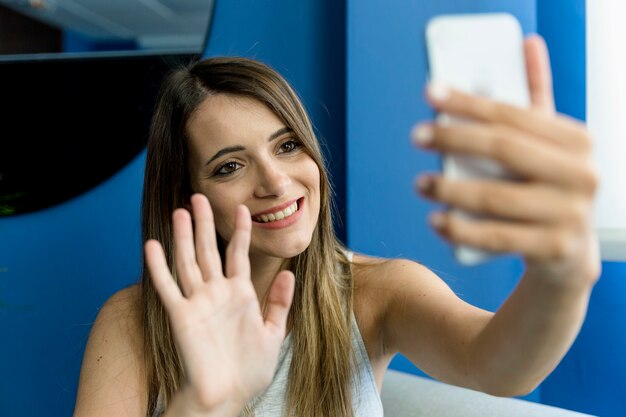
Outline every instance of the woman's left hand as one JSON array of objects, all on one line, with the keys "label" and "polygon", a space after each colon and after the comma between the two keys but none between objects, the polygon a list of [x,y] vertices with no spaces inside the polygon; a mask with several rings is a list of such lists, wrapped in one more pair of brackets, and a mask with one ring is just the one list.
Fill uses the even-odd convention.
[{"label": "woman's left hand", "polygon": [[417,182],[420,192],[429,198],[455,208],[492,217],[488,219],[467,219],[448,213],[436,213],[432,218],[433,225],[441,235],[456,244],[464,244],[497,252],[518,252],[525,258],[529,273],[560,285],[585,286],[594,284],[600,274],[600,258],[593,222],[592,210],[598,183],[598,177],[592,159],[592,141],[583,123],[555,113],[547,50],[541,38],[534,36],[525,40],[525,50],[532,107],[525,109],[462,93],[440,85],[431,85],[427,92],[430,103],[437,111],[469,119],[470,123],[446,126],[423,124],[414,129],[413,140],[423,148],[445,153],[452,152],[489,158],[495,160],[522,179],[518,181],[490,180],[452,180],[443,176],[423,175]]}]

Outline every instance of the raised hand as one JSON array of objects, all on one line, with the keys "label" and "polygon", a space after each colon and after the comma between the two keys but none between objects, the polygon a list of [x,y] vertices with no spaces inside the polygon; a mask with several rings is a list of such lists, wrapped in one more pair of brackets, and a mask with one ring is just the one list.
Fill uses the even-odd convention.
[{"label": "raised hand", "polygon": [[547,49],[539,36],[526,39],[525,49],[532,107],[524,109],[465,94],[442,86],[431,86],[428,92],[430,102],[437,110],[472,120],[469,124],[450,126],[423,124],[413,131],[415,142],[424,148],[442,152],[456,152],[495,159],[524,180],[518,182],[496,181],[456,181],[433,175],[422,176],[418,181],[418,187],[423,195],[453,207],[492,216],[492,220],[471,220],[437,212],[431,220],[438,232],[451,241],[499,252],[519,252],[526,258],[529,274],[550,278],[561,284],[586,285],[595,282],[601,269],[592,216],[593,199],[598,185],[597,175],[592,160],[592,141],[583,124],[555,113]]},{"label": "raised hand", "polygon": [[282,271],[277,275],[269,292],[265,318],[262,313],[250,276],[250,264],[248,256],[251,232],[251,218],[248,209],[242,205],[237,208],[234,233],[226,251],[226,266],[224,275],[218,250],[212,211],[205,195],[197,194],[191,198],[195,228],[194,232],[189,211],[177,209],[173,214],[175,249],[175,263],[180,289],[169,270],[161,244],[153,239],[145,243],[146,261],[155,287],[169,315],[172,329],[182,359],[185,372],[185,384],[178,396],[185,400],[177,402],[191,415],[235,415],[255,395],[261,392],[271,382],[286,329],[286,322],[293,295],[294,279],[292,272]]}]

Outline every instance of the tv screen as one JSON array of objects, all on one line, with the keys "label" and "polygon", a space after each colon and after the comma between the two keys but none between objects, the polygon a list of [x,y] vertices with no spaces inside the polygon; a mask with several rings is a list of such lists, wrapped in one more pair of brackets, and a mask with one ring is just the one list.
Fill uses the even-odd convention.
[{"label": "tv screen", "polygon": [[135,54],[112,54],[80,56],[53,55],[0,58],[0,215],[11,215],[30,212],[55,205],[87,191],[110,177],[134,158],[146,145],[153,108],[161,81],[171,68],[198,59],[198,55],[187,53],[162,54],[157,53]]}]

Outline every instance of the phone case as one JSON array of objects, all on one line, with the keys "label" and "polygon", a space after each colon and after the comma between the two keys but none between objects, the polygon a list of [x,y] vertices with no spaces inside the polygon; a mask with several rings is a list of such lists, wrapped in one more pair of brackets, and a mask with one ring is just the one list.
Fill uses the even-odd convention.
[{"label": "phone case", "polygon": [[[426,38],[429,67],[431,81],[441,81],[452,87],[469,93],[481,95],[500,101],[523,107],[529,106],[530,102],[524,56],[522,31],[519,23],[515,17],[509,14],[499,13],[493,14],[441,15],[430,20],[427,25]],[[456,154],[444,155],[442,169],[445,176],[454,179],[498,178],[515,179],[515,177],[493,160]],[[455,254],[459,262],[466,265],[474,265],[485,261],[494,255],[486,251],[458,244],[455,248]],[[437,116],[437,124],[467,123],[468,121],[442,113]],[[479,218],[475,215],[454,209],[455,214],[471,218]]]}]

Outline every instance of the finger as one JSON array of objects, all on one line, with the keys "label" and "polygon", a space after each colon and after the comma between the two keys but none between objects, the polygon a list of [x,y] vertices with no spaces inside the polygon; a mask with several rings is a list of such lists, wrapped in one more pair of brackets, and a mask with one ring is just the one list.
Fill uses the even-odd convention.
[{"label": "finger", "polygon": [[235,277],[250,278],[250,269],[249,250],[251,235],[251,216],[247,207],[243,205],[239,205],[236,210],[235,229],[226,251],[226,276],[230,278]]},{"label": "finger", "polygon": [[532,35],[525,39],[524,44],[524,50],[526,61],[526,69],[528,77],[529,90],[532,106],[549,114],[554,114],[555,110],[550,62],[548,50],[544,39],[538,35]]},{"label": "finger", "polygon": [[157,240],[148,240],[144,246],[145,259],[150,274],[151,280],[165,307],[168,311],[172,311],[175,305],[183,299],[182,295],[179,288],[171,275],[162,246]]},{"label": "finger", "polygon": [[429,85],[427,91],[427,96],[431,104],[439,111],[447,114],[469,119],[508,126],[531,134],[536,138],[563,148],[575,151],[589,152],[591,148],[591,139],[582,123],[566,116],[560,115],[556,117],[543,111],[526,109],[495,101],[485,97],[471,95],[450,88],[446,85],[437,82]]},{"label": "finger", "polygon": [[293,299],[295,284],[295,278],[292,272],[288,271],[281,271],[276,277],[270,289],[268,297],[268,301],[264,318],[266,327],[267,328],[277,334],[280,338],[284,338],[286,330],[286,326],[289,312]]},{"label": "finger", "polygon": [[173,214],[173,225],[175,245],[175,261],[177,276],[185,296],[189,296],[202,282],[201,272],[196,259],[191,218],[189,212],[184,209],[176,209]]},{"label": "finger", "polygon": [[208,199],[203,194],[196,194],[191,197],[195,227],[196,256],[201,272],[202,270],[202,276],[205,281],[213,277],[222,277],[222,269],[221,260],[217,244],[214,217]]},{"label": "finger", "polygon": [[[414,137],[420,146],[446,153],[452,153],[489,158],[500,162],[504,167],[529,180],[546,181],[573,189],[581,189],[587,192],[594,192],[597,182],[596,174],[586,156],[573,157],[559,148],[547,146],[535,140],[528,133],[502,125],[489,125],[478,123],[468,123],[461,125],[443,126],[424,124],[417,128]],[[424,136],[430,138],[427,142],[423,140]]]},{"label": "finger", "polygon": [[424,175],[419,178],[416,185],[420,193],[424,196],[449,206],[473,213],[517,221],[558,224],[582,225],[588,221],[591,210],[590,204],[584,199],[580,198],[575,194],[536,183],[516,183],[500,181],[454,181],[438,176]]},{"label": "finger", "polygon": [[566,232],[565,229],[551,228],[526,224],[518,224],[493,220],[471,220],[449,213],[436,213],[431,218],[431,223],[440,235],[456,244],[460,244],[500,253],[519,253],[530,260],[537,261],[560,260],[569,256],[575,249],[577,242],[574,234]]}]

